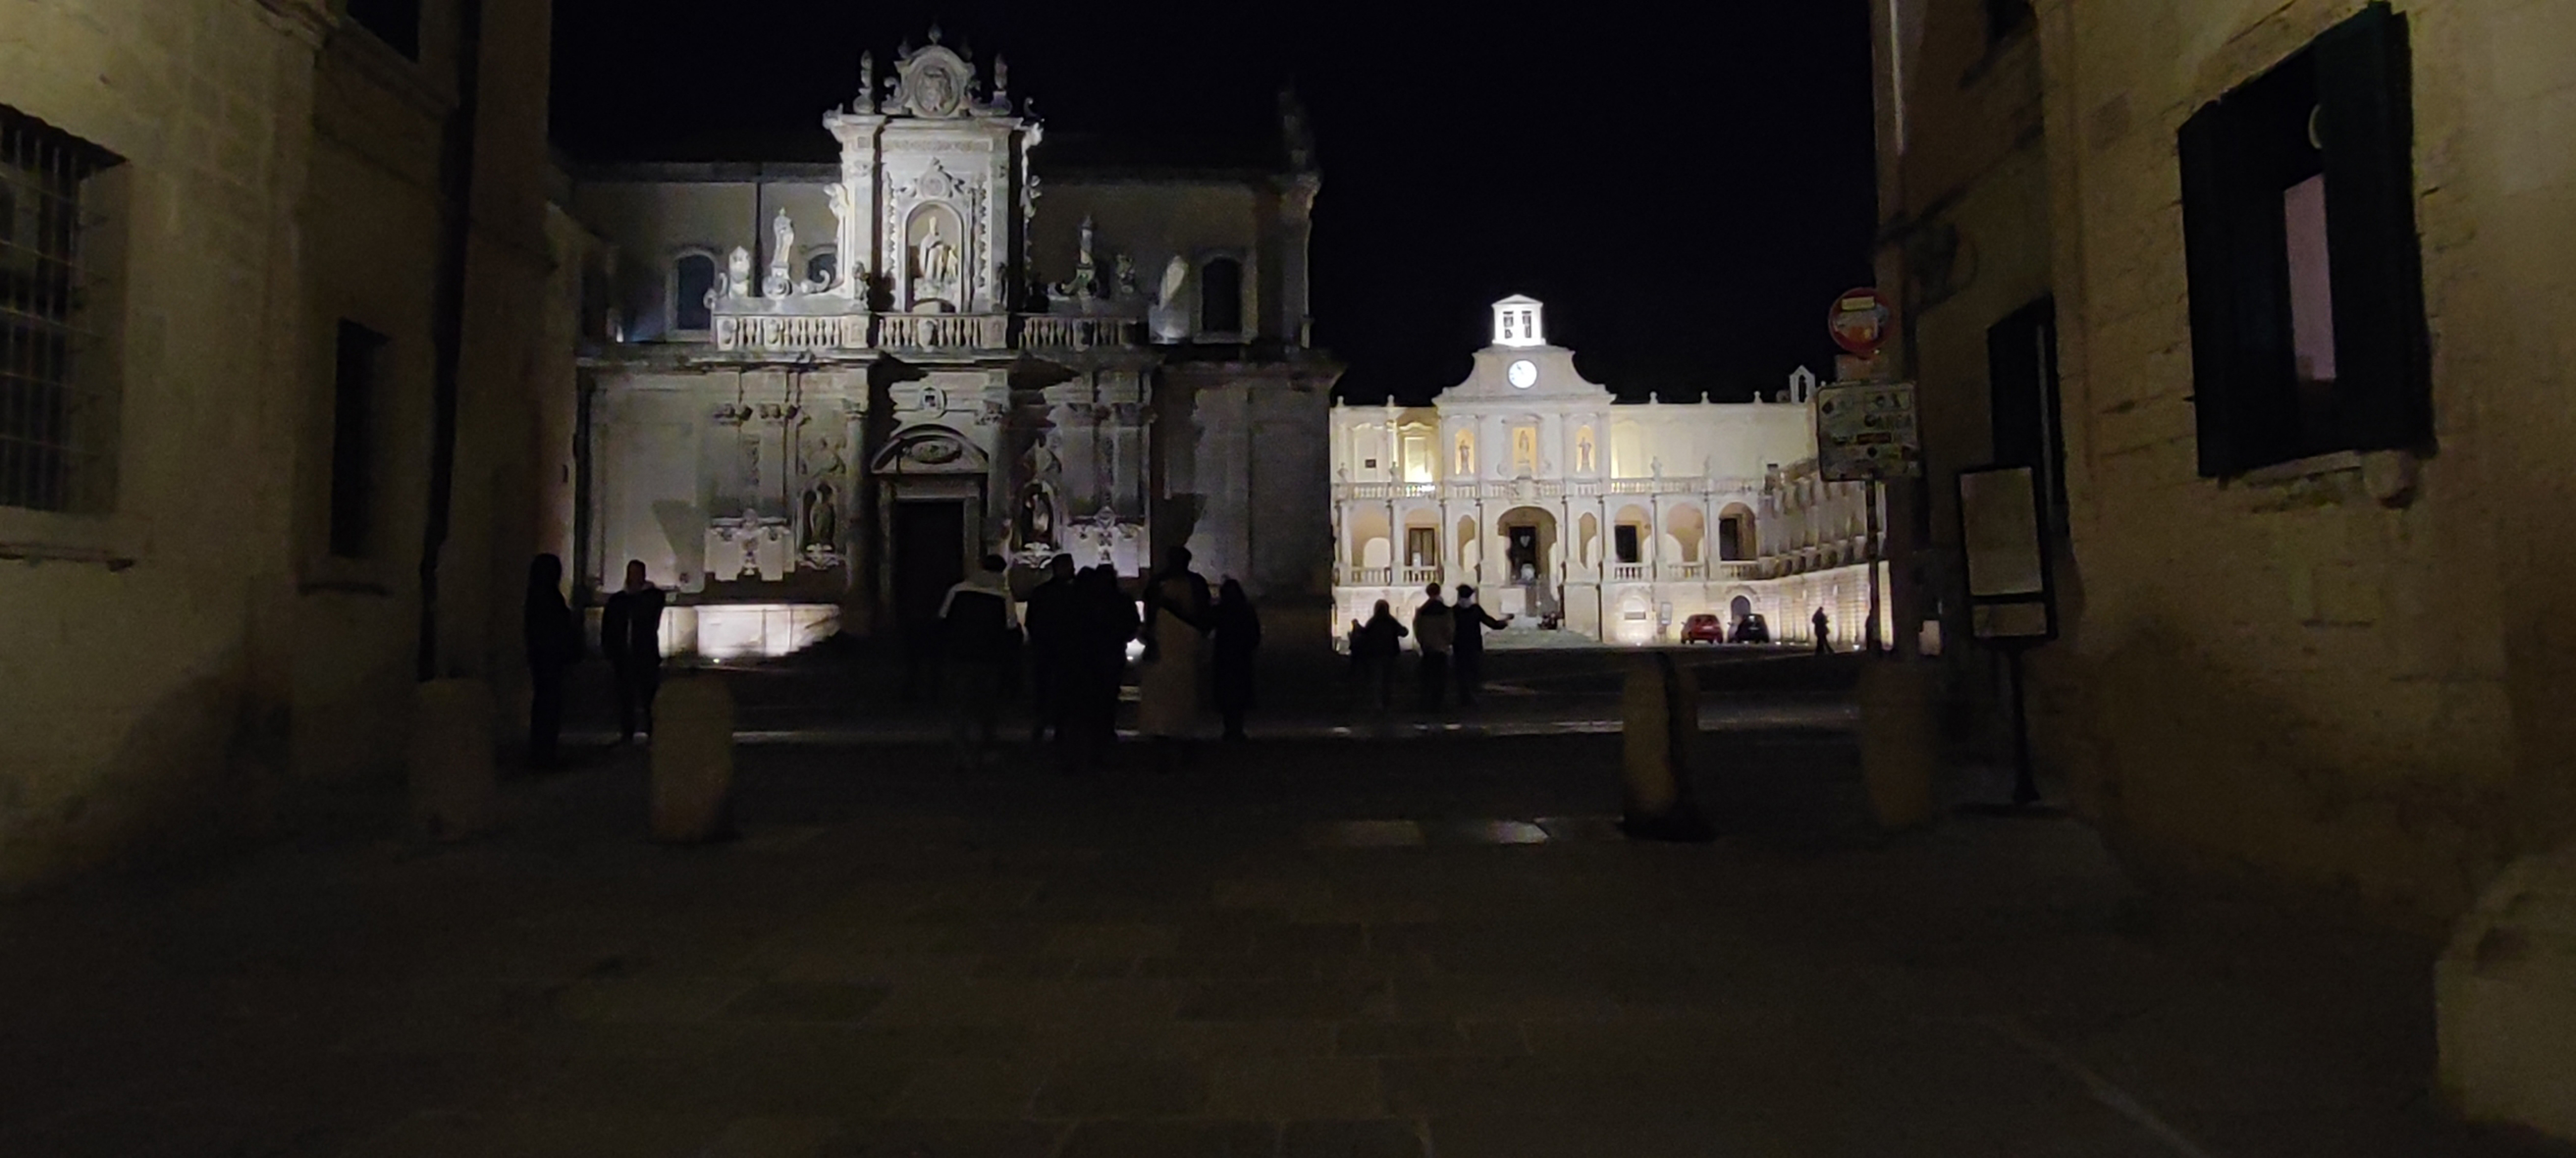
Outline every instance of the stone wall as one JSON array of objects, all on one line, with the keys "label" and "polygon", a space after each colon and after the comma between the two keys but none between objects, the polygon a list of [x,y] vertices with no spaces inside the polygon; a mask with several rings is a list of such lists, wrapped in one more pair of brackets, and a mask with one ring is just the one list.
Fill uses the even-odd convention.
[{"label": "stone wall", "polygon": [[[98,864],[259,832],[300,784],[399,769],[410,700],[428,458],[439,129],[453,103],[456,7],[431,3],[419,62],[336,23],[320,0],[6,0],[0,8],[0,102],[118,154],[122,197],[97,237],[122,249],[97,309],[95,357],[116,370],[118,487],[107,509],[73,516],[0,508],[0,544],[35,564],[0,568],[0,603],[21,610],[29,627],[0,638],[0,884],[19,886]],[[461,413],[459,473],[484,489],[459,511],[450,547],[450,658],[467,675],[514,663],[516,628],[493,638],[494,604],[516,606],[526,544],[510,541],[499,459],[470,448],[518,423],[534,370],[512,330],[535,319],[528,262],[482,260],[475,279],[487,306],[469,319],[468,404]],[[508,251],[542,227],[517,191],[542,185],[546,8],[489,4],[478,252]],[[334,354],[338,322],[346,317],[389,338],[376,386],[374,528],[360,559],[333,559],[328,550]]]},{"label": "stone wall", "polygon": [[2393,924],[2438,929],[2508,857],[2576,833],[2576,782],[2565,755],[2576,745],[2576,629],[2564,612],[2565,579],[2576,556],[2576,478],[2565,452],[2576,440],[2576,329],[2560,321],[2576,303],[2576,151],[2576,7],[2532,0],[2453,0],[2399,5],[2411,23],[2416,208],[2431,329],[2437,454],[2326,457],[2224,483],[2197,477],[2176,129],[2201,104],[2256,76],[2362,6],[2355,0],[2303,0],[2258,6],[2215,0],[2076,5],[2041,3],[2074,543],[2075,629],[2037,668],[2040,745],[2132,863],[2153,872],[2338,898]]}]

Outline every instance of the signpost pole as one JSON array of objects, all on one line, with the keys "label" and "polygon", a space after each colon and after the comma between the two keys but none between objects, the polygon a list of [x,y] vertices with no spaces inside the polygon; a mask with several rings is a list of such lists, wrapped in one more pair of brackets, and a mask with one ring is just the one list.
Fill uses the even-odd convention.
[{"label": "signpost pole", "polygon": [[1882,655],[1881,573],[1882,567],[1880,504],[1884,483],[1874,474],[1864,483],[1865,533],[1863,558],[1867,567],[1868,608],[1865,619],[1865,645],[1869,656],[1874,659]]}]

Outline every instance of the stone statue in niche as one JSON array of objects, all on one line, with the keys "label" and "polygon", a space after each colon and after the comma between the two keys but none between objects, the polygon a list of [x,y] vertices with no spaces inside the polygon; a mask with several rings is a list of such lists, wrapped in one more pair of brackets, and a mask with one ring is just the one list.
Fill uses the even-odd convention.
[{"label": "stone statue in niche", "polygon": [[1023,550],[1040,546],[1055,547],[1055,515],[1052,494],[1044,484],[1033,483],[1024,490],[1015,519],[1019,534],[1018,547]]},{"label": "stone statue in niche", "polygon": [[794,281],[791,265],[794,252],[795,231],[787,210],[781,209],[773,221],[774,241],[768,275],[763,287],[766,297],[787,297],[794,291]]},{"label": "stone statue in niche", "polygon": [[839,563],[838,544],[840,525],[836,489],[829,480],[819,481],[806,492],[804,505],[802,554],[821,568]]}]

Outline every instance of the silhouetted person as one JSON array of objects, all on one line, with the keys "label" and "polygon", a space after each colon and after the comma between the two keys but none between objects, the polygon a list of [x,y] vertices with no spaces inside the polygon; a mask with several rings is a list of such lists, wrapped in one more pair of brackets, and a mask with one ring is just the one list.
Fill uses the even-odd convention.
[{"label": "silhouetted person", "polygon": [[1061,735],[1068,699],[1067,691],[1078,645],[1079,613],[1074,562],[1070,556],[1058,554],[1048,562],[1049,578],[1028,595],[1025,612],[1029,657],[1032,719],[1031,745],[1043,743],[1051,729]]},{"label": "silhouetted person", "polygon": [[1414,614],[1413,633],[1419,654],[1417,670],[1422,711],[1437,712],[1442,705],[1456,633],[1455,618],[1451,608],[1443,600],[1441,587],[1435,583],[1426,588],[1427,600]]},{"label": "silhouetted person", "polygon": [[621,742],[633,742],[640,720],[643,732],[651,734],[653,703],[658,687],[662,659],[659,630],[667,600],[664,592],[650,583],[641,560],[627,563],[623,589],[609,597],[603,610],[601,633],[602,650],[610,662],[621,727]]},{"label": "silhouetted person", "polygon": [[1255,653],[1261,642],[1261,624],[1256,610],[1238,581],[1228,577],[1221,586],[1213,617],[1215,699],[1224,721],[1224,740],[1237,741],[1245,740],[1244,721],[1255,700]]},{"label": "silhouetted person", "polygon": [[1409,635],[1408,629],[1394,616],[1388,600],[1377,600],[1370,619],[1364,624],[1355,624],[1353,636],[1353,654],[1360,695],[1382,712],[1390,706],[1391,688],[1401,652],[1401,641]]},{"label": "silhouetted person", "polygon": [[529,763],[536,768],[558,767],[565,669],[579,661],[584,651],[580,619],[572,612],[562,592],[563,564],[559,557],[545,553],[532,560],[523,612],[524,644],[532,691],[529,732]]},{"label": "silhouetted person", "polygon": [[1811,618],[1816,654],[1822,655],[1831,653],[1830,634],[1830,621],[1825,610],[1819,606]]},{"label": "silhouetted person", "polygon": [[1507,627],[1513,617],[1494,618],[1478,604],[1475,588],[1461,583],[1457,588],[1457,601],[1452,609],[1455,631],[1453,658],[1459,701],[1462,707],[1473,705],[1482,688],[1483,632],[1489,628],[1498,630]]},{"label": "silhouetted person", "polygon": [[1005,668],[1015,660],[1018,628],[1013,602],[1005,584],[1006,563],[998,554],[983,557],[978,573],[950,587],[937,613],[942,633],[944,675],[959,769],[979,768],[992,741],[1000,705],[1007,686]]},{"label": "silhouetted person", "polygon": [[1210,626],[1211,601],[1206,580],[1190,570],[1191,552],[1177,546],[1168,553],[1164,567],[1148,579],[1145,589],[1144,637],[1147,649],[1140,685],[1139,732],[1155,740],[1161,766],[1168,770],[1176,763],[1176,749],[1190,734],[1200,709],[1200,647]]},{"label": "silhouetted person", "polygon": [[1098,771],[1105,765],[1116,740],[1115,722],[1130,644],[1136,639],[1142,624],[1133,600],[1121,589],[1114,568],[1102,564],[1082,573],[1077,580],[1077,659],[1071,671],[1070,710],[1058,735],[1068,771]]}]

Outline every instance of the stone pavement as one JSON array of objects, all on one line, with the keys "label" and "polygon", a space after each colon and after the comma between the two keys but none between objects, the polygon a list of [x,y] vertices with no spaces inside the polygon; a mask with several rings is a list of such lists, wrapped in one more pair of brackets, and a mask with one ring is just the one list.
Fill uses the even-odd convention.
[{"label": "stone pavement", "polygon": [[1932,832],[1882,841],[1862,823],[1848,743],[1827,737],[1744,733],[1711,740],[1704,785],[1729,834],[1712,847],[1629,845],[1613,832],[1615,741],[1602,737],[1258,745],[1169,778],[1133,772],[1080,783],[1013,766],[956,778],[928,751],[768,747],[745,759],[741,842],[693,850],[645,844],[639,760],[513,785],[505,832],[443,849],[377,835],[281,848],[210,870],[95,884],[0,910],[0,1154],[1011,1158],[2080,1155],[2114,1158],[2491,1155],[2516,1151],[2443,1121],[2424,1100],[2430,1037],[2419,949],[2319,934],[2179,937],[2138,902],[2081,827],[2054,819],[1957,819]]}]

